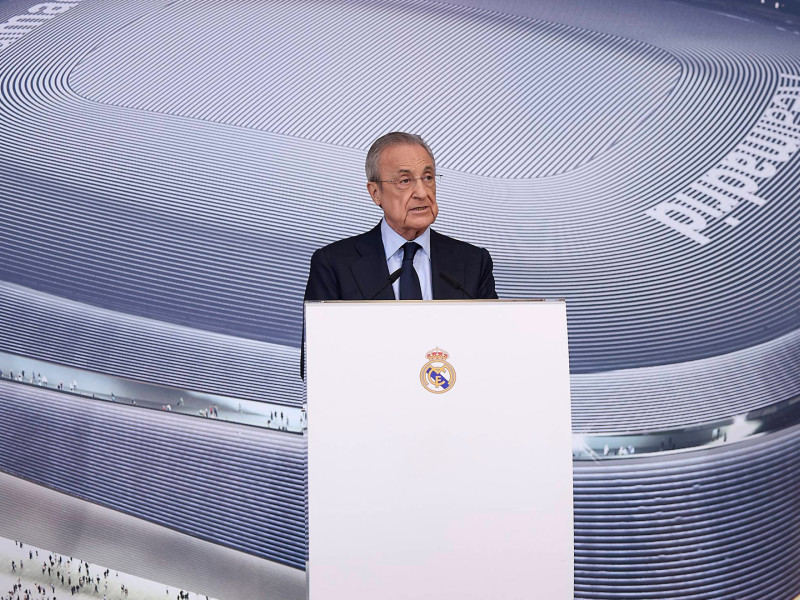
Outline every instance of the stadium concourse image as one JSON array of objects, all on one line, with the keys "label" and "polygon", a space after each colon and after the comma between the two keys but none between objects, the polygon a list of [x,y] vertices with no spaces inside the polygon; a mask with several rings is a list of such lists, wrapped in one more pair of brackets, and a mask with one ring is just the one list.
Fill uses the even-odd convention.
[{"label": "stadium concourse image", "polygon": [[[800,40],[798,3],[736,0],[492,0],[408,1],[82,0],[51,2],[0,0],[0,472],[20,492],[5,504],[0,537],[161,583],[171,571],[147,556],[144,542],[118,536],[119,550],[99,553],[79,505],[143,532],[158,528],[162,560],[175,560],[180,577],[166,587],[222,599],[305,597],[307,467],[300,356],[303,294],[311,253],[324,244],[374,227],[382,214],[366,194],[363,164],[371,141],[390,130],[420,133],[436,154],[439,231],[490,250],[499,297],[567,299],[572,407],[576,600],[793,600],[800,595]],[[260,577],[207,580],[216,549],[222,562],[236,555],[270,566]],[[547,402],[525,396],[525,373],[519,373],[520,398],[486,398],[486,427],[503,427],[518,402]],[[203,544],[203,562],[167,549],[188,539]],[[261,426],[241,414],[254,403],[268,403]],[[530,422],[531,436],[549,424]]]}]

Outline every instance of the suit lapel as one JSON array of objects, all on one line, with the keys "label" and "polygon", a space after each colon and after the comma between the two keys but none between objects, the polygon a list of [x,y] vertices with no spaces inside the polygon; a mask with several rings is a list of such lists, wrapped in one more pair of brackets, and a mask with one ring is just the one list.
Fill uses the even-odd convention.
[{"label": "suit lapel", "polygon": [[455,253],[453,245],[449,243],[449,239],[431,229],[431,267],[433,300],[446,299],[462,299],[466,297],[461,291],[455,289],[442,279],[440,272],[446,273],[458,281],[463,283],[464,263]]},{"label": "suit lapel", "polygon": [[357,252],[360,256],[351,264],[351,271],[364,299],[370,299],[377,291],[382,291],[374,298],[380,300],[395,300],[392,285],[387,285],[389,274],[380,231],[380,224],[374,228],[366,233],[357,240],[355,247]]}]

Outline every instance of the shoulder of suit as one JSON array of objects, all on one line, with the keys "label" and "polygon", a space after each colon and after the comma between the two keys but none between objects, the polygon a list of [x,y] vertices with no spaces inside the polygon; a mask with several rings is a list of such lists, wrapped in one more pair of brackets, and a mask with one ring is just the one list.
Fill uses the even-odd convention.
[{"label": "shoulder of suit", "polygon": [[349,255],[356,251],[356,247],[361,247],[371,242],[375,242],[375,237],[379,242],[380,240],[380,233],[379,228],[376,236],[376,230],[373,229],[366,232],[338,240],[320,248],[316,252],[335,257]]},{"label": "shoulder of suit", "polygon": [[482,252],[484,248],[441,234],[431,228],[431,245],[437,245],[441,247],[448,247],[457,252],[473,253],[478,252]]}]

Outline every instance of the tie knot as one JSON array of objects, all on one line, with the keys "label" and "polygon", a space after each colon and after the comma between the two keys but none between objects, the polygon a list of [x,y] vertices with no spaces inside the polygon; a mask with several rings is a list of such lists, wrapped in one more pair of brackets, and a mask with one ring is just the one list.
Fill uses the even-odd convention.
[{"label": "tie knot", "polygon": [[412,261],[417,251],[421,246],[415,242],[408,242],[403,245],[404,254],[403,255],[403,262],[408,261]]}]

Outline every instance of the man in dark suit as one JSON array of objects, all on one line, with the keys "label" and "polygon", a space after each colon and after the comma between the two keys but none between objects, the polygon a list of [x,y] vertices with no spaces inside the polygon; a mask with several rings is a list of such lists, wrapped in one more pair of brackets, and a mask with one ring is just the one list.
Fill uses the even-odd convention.
[{"label": "man in dark suit", "polygon": [[368,232],[335,242],[313,253],[304,300],[357,300],[497,298],[492,270],[492,260],[487,250],[445,236],[429,229],[437,217],[435,160],[430,149],[420,136],[395,131],[377,139],[369,150],[366,161],[367,188],[374,203],[382,208],[384,216],[380,223]]}]

